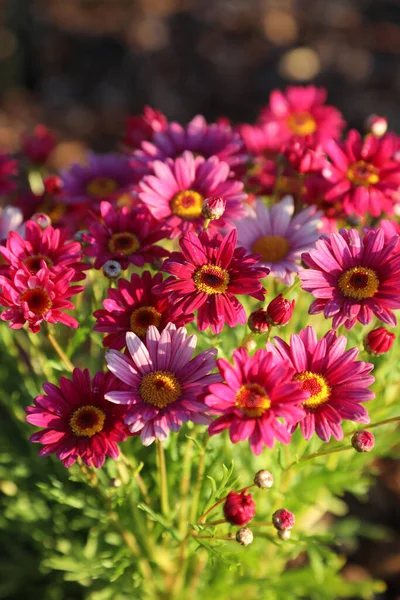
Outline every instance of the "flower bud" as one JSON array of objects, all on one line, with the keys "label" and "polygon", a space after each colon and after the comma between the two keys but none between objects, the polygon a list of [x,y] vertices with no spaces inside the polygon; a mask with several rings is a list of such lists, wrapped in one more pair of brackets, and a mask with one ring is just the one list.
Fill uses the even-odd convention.
[{"label": "flower bud", "polygon": [[108,279],[113,280],[117,280],[120,275],[122,271],[122,269],[120,263],[114,260],[110,260],[106,261],[102,268],[103,273]]},{"label": "flower bud", "polygon": [[236,541],[240,544],[244,546],[246,546],[252,543],[254,538],[252,531],[248,528],[246,527],[242,527],[244,528],[239,529],[236,534]]},{"label": "flower bud", "polygon": [[294,525],[295,521],[294,514],[287,510],[283,508],[278,510],[273,514],[272,519],[273,524],[275,528],[281,531],[292,529]]},{"label": "flower bud", "polygon": [[386,134],[388,126],[387,119],[384,117],[373,114],[368,117],[366,121],[366,128],[369,133],[378,138],[382,137]]},{"label": "flower bud", "polygon": [[272,487],[274,482],[274,478],[271,472],[267,470],[261,470],[256,473],[256,474],[254,478],[254,482],[259,488],[264,489],[268,489]]},{"label": "flower bud", "polygon": [[21,142],[21,148],[23,153],[32,163],[39,164],[44,164],[56,145],[56,138],[45,125],[37,125],[31,135],[23,135]]},{"label": "flower bud", "polygon": [[35,213],[30,219],[38,224],[42,230],[51,225],[51,218],[47,215],[44,213]]},{"label": "flower bud", "polygon": [[259,309],[252,312],[249,316],[248,321],[248,325],[250,329],[253,333],[260,334],[266,333],[270,327],[270,325],[267,319],[267,312],[263,309]]},{"label": "flower bud", "polygon": [[61,178],[56,175],[50,175],[45,178],[44,178],[43,182],[45,190],[46,193],[50,195],[55,195],[59,193],[62,189],[63,185]]},{"label": "flower bud", "polygon": [[122,483],[122,481],[119,477],[115,477],[115,478],[110,479],[110,486],[116,488],[121,487]]},{"label": "flower bud", "polygon": [[373,449],[375,444],[375,440],[374,435],[370,432],[366,430],[361,430],[354,433],[351,439],[352,445],[357,452],[368,452]]},{"label": "flower bud", "polygon": [[251,495],[244,492],[238,493],[231,491],[227,497],[223,507],[225,518],[231,524],[240,526],[245,525],[251,521],[255,514],[256,505]]},{"label": "flower bud", "polygon": [[394,333],[390,332],[383,327],[380,327],[376,329],[369,332],[366,337],[364,341],[364,346],[367,351],[372,354],[376,355],[380,355],[384,354],[390,350],[393,344],[396,337]]},{"label": "flower bud", "polygon": [[267,320],[271,325],[280,327],[286,325],[290,320],[292,316],[295,304],[295,300],[291,301],[291,302],[283,297],[282,294],[280,294],[272,300],[269,304],[266,310],[266,316]]},{"label": "flower bud", "polygon": [[217,220],[222,217],[225,211],[226,205],[226,200],[221,196],[219,197],[210,197],[205,199],[203,205],[202,214],[206,219],[211,220]]},{"label": "flower bud", "polygon": [[291,531],[290,529],[286,529],[284,530],[278,530],[277,535],[278,533],[278,536],[281,540],[286,541],[290,539],[291,535]]}]

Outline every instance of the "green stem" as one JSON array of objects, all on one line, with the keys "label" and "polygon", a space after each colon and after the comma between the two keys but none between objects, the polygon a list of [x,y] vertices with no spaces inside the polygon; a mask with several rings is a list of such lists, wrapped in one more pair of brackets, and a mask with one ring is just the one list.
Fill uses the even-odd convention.
[{"label": "green stem", "polygon": [[206,434],[199,454],[199,458],[197,476],[195,486],[192,497],[192,506],[190,514],[190,521],[195,523],[201,490],[203,483],[204,474],[205,470],[205,456],[207,444],[209,440],[208,434]]},{"label": "green stem", "polygon": [[50,332],[51,331],[47,331],[47,337],[56,352],[67,370],[71,372],[74,370],[74,366],[62,349],[55,338]]},{"label": "green stem", "polygon": [[236,539],[233,537],[220,536],[210,535],[199,535],[195,532],[194,531],[190,534],[196,539],[214,539],[228,541],[233,541]]},{"label": "green stem", "polygon": [[296,278],[296,279],[293,284],[282,293],[283,296],[287,296],[289,295],[296,289],[300,286],[301,282],[299,278]]},{"label": "green stem", "polygon": [[294,461],[285,468],[284,471],[287,471],[294,466],[298,464],[312,459],[331,454],[347,450],[353,449],[353,445],[347,445],[340,447],[314,453],[300,459],[296,461]]},{"label": "green stem", "polygon": [[400,421],[400,416],[396,417],[395,417],[387,419],[374,423],[367,425],[362,429],[370,429],[383,425]]},{"label": "green stem", "polygon": [[161,510],[164,516],[169,517],[170,510],[169,509],[168,491],[168,487],[166,465],[164,449],[161,441],[157,439],[156,441],[157,453],[157,464],[159,476],[159,481],[161,501]]},{"label": "green stem", "polygon": [[181,537],[184,537],[187,529],[187,525],[189,509],[189,495],[191,479],[191,461],[193,445],[193,441],[188,438],[185,448],[182,469],[182,476],[180,489],[181,503],[180,509],[179,530]]}]

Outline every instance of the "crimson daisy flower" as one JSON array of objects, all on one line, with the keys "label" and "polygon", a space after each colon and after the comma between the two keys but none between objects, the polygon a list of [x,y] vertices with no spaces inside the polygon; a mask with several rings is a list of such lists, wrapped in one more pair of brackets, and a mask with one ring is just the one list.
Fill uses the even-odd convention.
[{"label": "crimson daisy flower", "polygon": [[0,304],[9,308],[1,313],[0,319],[4,321],[10,321],[10,329],[20,329],[27,321],[29,330],[35,333],[39,332],[42,321],[52,323],[60,322],[70,327],[77,328],[78,324],[77,320],[62,311],[74,309],[74,305],[68,299],[83,290],[83,286],[69,286],[75,275],[74,269],[66,269],[56,274],[51,274],[44,261],[42,261],[42,267],[34,276],[24,264],[12,275],[12,279],[5,276],[0,276],[0,284],[2,288],[0,295]]},{"label": "crimson daisy flower", "polygon": [[398,322],[392,310],[400,308],[400,255],[398,251],[400,236],[393,236],[387,243],[382,229],[371,230],[362,238],[356,229],[345,230],[341,228],[340,232],[320,237],[314,249],[302,254],[302,259],[309,269],[301,268],[299,274],[303,289],[313,294],[316,299],[310,306],[309,313],[314,314],[323,312],[326,319],[333,317],[332,325],[334,329],[344,324],[347,329],[351,329],[357,321],[366,326],[371,320],[373,314],[388,325],[395,326]]},{"label": "crimson daisy flower", "polygon": [[35,221],[29,220],[25,225],[25,233],[24,238],[18,233],[14,231],[10,232],[5,247],[0,246],[0,253],[9,264],[1,267],[1,271],[8,270],[10,265],[12,269],[18,269],[22,263],[26,266],[31,274],[36,274],[41,268],[43,260],[52,274],[62,273],[66,268],[72,268],[74,272],[73,282],[86,278],[83,272],[90,267],[81,261],[82,256],[81,245],[77,242],[67,240],[67,231],[47,226],[44,230]]},{"label": "crimson daisy flower", "polygon": [[359,350],[355,348],[345,351],[347,340],[345,336],[337,336],[336,332],[331,330],[318,340],[314,329],[308,326],[298,334],[292,334],[289,345],[278,337],[274,338],[274,344],[268,343],[267,348],[285,365],[289,362],[295,371],[293,379],[301,384],[302,392],[307,392],[308,398],[301,403],[306,414],[300,422],[301,431],[306,440],[310,439],[314,432],[324,441],[328,442],[332,436],[338,440],[343,440],[342,419],[362,423],[369,423],[368,412],[360,403],[373,399],[376,395],[368,388],[374,381],[374,377],[368,373],[374,368],[372,364],[356,360]]},{"label": "crimson daisy flower", "polygon": [[383,212],[392,214],[395,201],[394,193],[398,191],[400,183],[400,163],[392,158],[396,148],[396,142],[392,136],[386,136],[380,139],[371,135],[363,141],[359,132],[351,130],[343,145],[335,140],[329,140],[325,145],[325,149],[332,162],[322,170],[323,177],[332,184],[331,189],[327,191],[325,196],[327,201],[340,201],[346,214],[356,214],[362,217],[368,212],[375,217],[379,216]]},{"label": "crimson daisy flower", "polygon": [[72,380],[62,377],[59,382],[59,387],[48,382],[43,384],[44,394],[38,395],[34,400],[34,405],[26,408],[28,422],[44,429],[30,436],[31,441],[43,444],[38,456],[54,454],[63,462],[64,466],[69,467],[80,457],[88,467],[102,467],[107,456],[116,459],[120,455],[117,443],[126,439],[128,431],[123,420],[126,408],[108,402],[104,397],[110,390],[127,389],[110,373],[97,372],[92,381],[88,370],[75,369],[72,374]]},{"label": "crimson daisy flower", "polygon": [[118,350],[122,350],[125,346],[125,336],[128,331],[132,331],[142,339],[144,339],[149,326],[153,325],[162,331],[169,321],[179,327],[194,319],[194,314],[183,314],[176,317],[172,317],[170,304],[167,298],[160,298],[154,291],[154,287],[164,281],[161,272],[153,276],[147,270],[140,275],[132,274],[130,281],[120,278],[118,282],[118,289],[108,288],[108,298],[103,301],[104,309],[96,310],[93,314],[97,321],[93,329],[107,334],[102,342],[104,346]]},{"label": "crimson daisy flower", "polygon": [[193,233],[188,233],[180,239],[181,253],[175,252],[164,263],[162,269],[174,275],[155,289],[162,296],[170,299],[174,315],[187,314],[198,309],[197,325],[200,331],[205,330],[209,325],[214,333],[220,333],[225,323],[232,327],[238,324],[245,324],[247,319],[245,310],[236,297],[239,294],[245,294],[260,300],[264,299],[265,292],[260,280],[268,274],[269,269],[255,266],[259,261],[259,255],[247,254],[244,248],[236,248],[237,232],[235,228],[224,237],[216,232],[203,231],[198,237]]},{"label": "crimson daisy flower", "polygon": [[[254,454],[259,455],[265,445],[272,448],[275,440],[284,443],[290,442],[291,438],[287,428],[287,424],[295,424],[304,417],[304,410],[298,406],[302,401],[307,399],[307,393],[301,390],[298,383],[293,381],[294,370],[289,363],[285,364],[277,361],[272,353],[262,349],[258,350],[252,358],[243,347],[233,352],[234,365],[221,358],[216,363],[225,383],[213,383],[209,387],[210,394],[206,396],[205,401],[212,413],[222,415],[209,426],[209,435],[215,435],[228,428],[231,441],[236,443],[245,439],[249,439],[251,449]],[[278,418],[285,418],[286,425],[280,422]]]},{"label": "crimson daisy flower", "polygon": [[168,251],[154,244],[166,237],[166,233],[145,208],[133,209],[124,206],[119,210],[107,202],[102,202],[100,206],[101,217],[102,221],[98,220],[91,224],[89,228],[90,233],[84,238],[89,245],[85,250],[85,254],[91,257],[95,257],[94,268],[99,269],[109,260],[117,260],[125,270],[131,264],[141,267],[146,263],[151,263],[154,259],[168,256]]}]

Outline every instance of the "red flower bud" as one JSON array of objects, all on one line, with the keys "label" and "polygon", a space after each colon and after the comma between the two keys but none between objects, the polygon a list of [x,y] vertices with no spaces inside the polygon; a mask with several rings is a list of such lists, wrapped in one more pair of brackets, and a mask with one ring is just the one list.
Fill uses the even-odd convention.
[{"label": "red flower bud", "polygon": [[267,312],[263,309],[258,309],[250,314],[248,320],[248,325],[250,329],[253,333],[260,334],[266,333],[270,327],[270,323],[268,321],[267,316]]},{"label": "red flower bud", "polygon": [[250,522],[253,518],[255,514],[256,505],[251,495],[244,492],[238,493],[231,491],[228,495],[224,504],[223,509],[226,520],[233,525],[243,526]]},{"label": "red flower bud", "polygon": [[51,219],[47,214],[43,213],[36,213],[29,219],[33,221],[34,221],[39,225],[41,229],[45,229],[47,227],[51,225]]},{"label": "red flower bud", "polygon": [[37,125],[34,130],[32,135],[23,135],[21,142],[21,148],[23,153],[32,163],[39,164],[44,164],[56,145],[56,138],[45,125]]},{"label": "red flower bud", "polygon": [[378,138],[382,137],[386,134],[388,126],[387,119],[384,117],[373,114],[368,117],[366,121],[366,128],[369,133]]},{"label": "red flower bud", "polygon": [[274,326],[283,326],[287,324],[290,320],[292,316],[295,304],[294,300],[290,302],[288,299],[283,298],[282,294],[280,294],[270,302],[266,310],[266,317],[269,323]]},{"label": "red flower bud", "polygon": [[55,175],[49,175],[49,176],[45,178],[43,182],[45,190],[46,193],[50,195],[55,195],[59,193],[62,189],[62,182],[61,178]]},{"label": "red flower bud", "polygon": [[226,200],[221,196],[219,197],[210,197],[205,199],[203,205],[202,211],[202,215],[207,219],[212,220],[216,220],[222,217],[225,211],[226,205]]},{"label": "red flower bud", "polygon": [[368,452],[373,449],[375,444],[375,440],[374,435],[370,432],[366,430],[361,430],[354,433],[351,440],[352,445],[357,452]]},{"label": "red flower bud", "polygon": [[287,510],[283,508],[278,510],[273,514],[272,518],[273,524],[276,529],[281,531],[286,530],[292,529],[294,525],[295,521],[294,514]]},{"label": "red flower bud", "polygon": [[364,346],[366,350],[372,354],[377,355],[384,354],[390,350],[396,337],[394,333],[390,332],[383,327],[380,327],[376,329],[369,332],[366,337],[364,341]]}]

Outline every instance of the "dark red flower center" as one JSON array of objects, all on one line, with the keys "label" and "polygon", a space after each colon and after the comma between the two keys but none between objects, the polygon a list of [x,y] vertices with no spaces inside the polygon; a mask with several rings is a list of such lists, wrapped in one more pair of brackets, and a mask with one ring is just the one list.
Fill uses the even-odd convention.
[{"label": "dark red flower center", "polygon": [[216,265],[203,265],[194,273],[193,278],[195,284],[198,290],[204,293],[211,294],[211,295],[224,293],[227,289],[229,284],[230,278],[228,271]]},{"label": "dark red flower center", "polygon": [[348,179],[355,185],[358,186],[368,187],[378,183],[380,178],[379,175],[379,171],[377,167],[370,163],[360,160],[349,167],[347,174]]},{"label": "dark red flower center", "polygon": [[20,303],[27,303],[29,310],[35,314],[41,316],[48,312],[52,305],[52,302],[49,295],[47,291],[40,287],[36,287],[31,289],[27,290],[21,294],[20,299]]},{"label": "dark red flower center", "polygon": [[140,337],[144,337],[146,333],[149,326],[153,325],[158,328],[160,324],[161,320],[161,314],[152,306],[145,306],[137,309],[133,311],[131,315],[130,320],[131,331]]},{"label": "dark red flower center", "polygon": [[303,406],[311,408],[315,408],[329,400],[331,390],[325,378],[321,374],[317,374],[309,371],[305,371],[295,375],[294,380],[302,382],[301,383],[302,390],[309,392],[311,397],[302,403]]},{"label": "dark red flower center", "polygon": [[112,236],[108,244],[109,250],[114,253],[121,253],[124,255],[128,255],[132,254],[139,249],[140,245],[139,241],[136,235],[128,232],[124,232],[122,233],[117,233]]},{"label": "dark red flower center", "polygon": [[264,412],[270,408],[271,404],[265,389],[261,385],[253,383],[255,384],[246,384],[241,387],[237,393],[236,398],[236,405],[246,416],[255,417],[260,417]]},{"label": "dark red flower center", "polygon": [[97,407],[92,405],[85,405],[80,407],[72,413],[69,423],[70,427],[74,434],[80,437],[91,437],[102,431],[105,423],[106,415],[104,411]]},{"label": "dark red flower center", "polygon": [[344,296],[354,298],[359,300],[372,297],[378,291],[380,282],[378,276],[374,270],[364,267],[353,267],[342,274],[338,281],[339,288]]},{"label": "dark red flower center", "polygon": [[28,257],[23,261],[24,263],[31,273],[36,274],[40,270],[41,266],[41,261],[44,261],[49,268],[53,266],[53,261],[48,257],[41,254],[36,254],[38,255],[33,255]]}]

